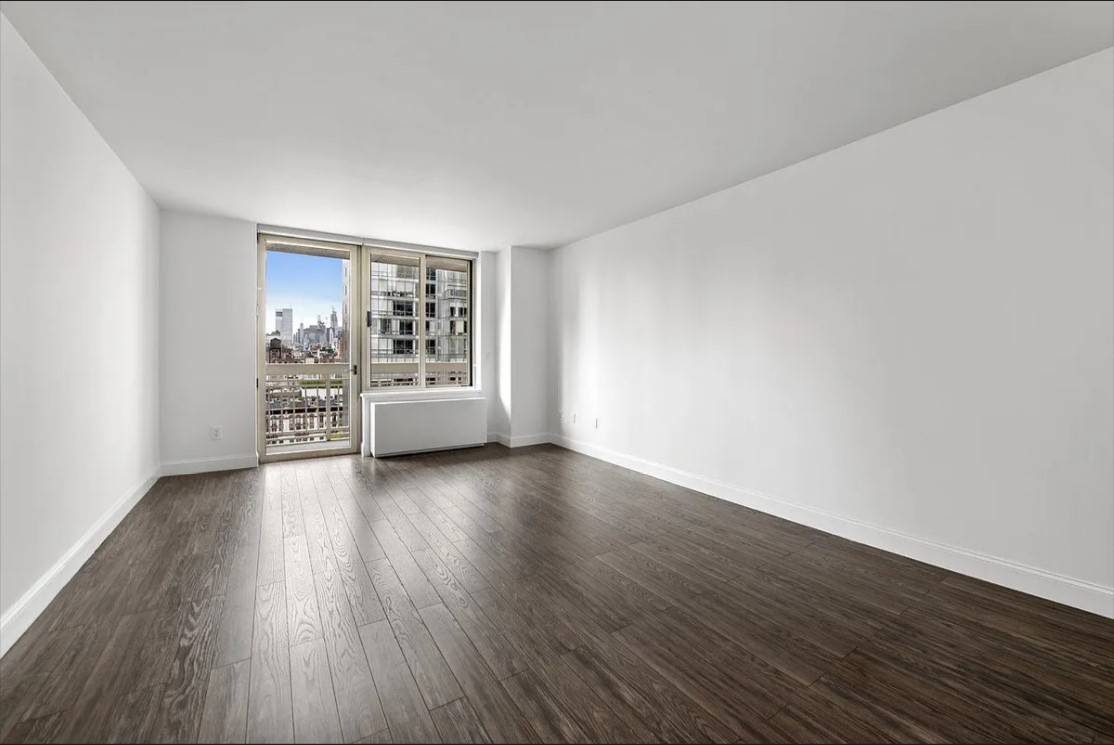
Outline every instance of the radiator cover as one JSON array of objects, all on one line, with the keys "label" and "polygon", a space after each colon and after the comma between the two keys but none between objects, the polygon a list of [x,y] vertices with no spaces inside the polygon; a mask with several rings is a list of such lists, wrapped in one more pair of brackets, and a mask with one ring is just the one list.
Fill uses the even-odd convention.
[{"label": "radiator cover", "polygon": [[484,445],[486,441],[486,400],[480,397],[380,402],[365,401],[363,424],[363,452],[376,457]]}]

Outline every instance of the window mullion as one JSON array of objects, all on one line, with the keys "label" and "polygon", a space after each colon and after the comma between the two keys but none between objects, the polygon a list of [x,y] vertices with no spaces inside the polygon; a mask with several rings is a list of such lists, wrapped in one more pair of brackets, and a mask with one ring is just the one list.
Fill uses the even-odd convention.
[{"label": "window mullion", "polygon": [[417,346],[418,362],[419,388],[427,388],[426,367],[426,293],[427,271],[427,258],[423,253],[419,258],[419,272],[417,314],[418,334],[418,342]]}]

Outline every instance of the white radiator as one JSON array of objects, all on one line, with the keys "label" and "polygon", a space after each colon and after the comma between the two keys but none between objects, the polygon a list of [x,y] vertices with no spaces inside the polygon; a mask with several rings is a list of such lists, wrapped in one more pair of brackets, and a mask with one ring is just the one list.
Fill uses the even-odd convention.
[{"label": "white radiator", "polygon": [[478,397],[467,398],[382,402],[366,401],[363,420],[363,452],[377,457],[427,451],[483,445],[486,441],[487,427],[486,400]]}]

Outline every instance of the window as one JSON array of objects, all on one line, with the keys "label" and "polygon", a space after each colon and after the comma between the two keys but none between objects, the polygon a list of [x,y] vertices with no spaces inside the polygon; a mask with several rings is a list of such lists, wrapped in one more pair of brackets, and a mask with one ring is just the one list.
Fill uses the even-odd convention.
[{"label": "window", "polygon": [[[470,323],[472,262],[468,260],[372,247],[370,256],[369,339],[368,387],[373,388],[426,387],[458,387],[471,385],[471,366],[472,344]],[[417,317],[418,309],[422,309],[422,317]]]}]

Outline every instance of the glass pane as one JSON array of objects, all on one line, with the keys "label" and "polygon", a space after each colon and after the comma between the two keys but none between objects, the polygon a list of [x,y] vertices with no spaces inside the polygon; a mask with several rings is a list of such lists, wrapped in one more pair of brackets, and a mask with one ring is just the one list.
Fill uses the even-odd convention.
[{"label": "glass pane", "polygon": [[471,265],[468,261],[436,257],[427,257],[426,269],[425,324],[425,373],[427,386],[470,386],[471,351],[470,274]]},{"label": "glass pane", "polygon": [[265,295],[267,304],[266,317],[274,326],[264,339],[265,360],[268,364],[347,363],[350,355],[348,337],[351,324],[349,317],[350,263],[348,259],[273,250],[268,250],[266,257]]},{"label": "glass pane", "polygon": [[369,387],[413,387],[419,384],[418,332],[419,275],[420,267],[418,258],[401,257],[390,254],[372,253],[369,301],[370,326],[368,335],[370,364]]},{"label": "glass pane", "polygon": [[349,377],[345,372],[324,374],[265,374],[265,441],[268,454],[299,449],[312,443],[348,443],[350,438]]}]

